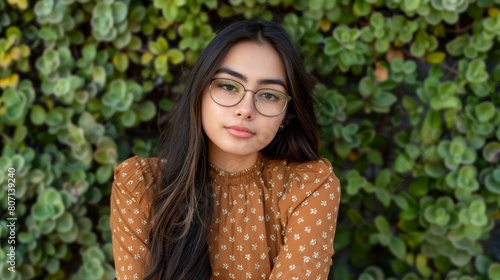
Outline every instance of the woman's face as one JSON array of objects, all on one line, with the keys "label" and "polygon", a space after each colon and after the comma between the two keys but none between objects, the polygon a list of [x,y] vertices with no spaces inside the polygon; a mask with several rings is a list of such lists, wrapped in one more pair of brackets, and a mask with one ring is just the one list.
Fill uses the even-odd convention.
[{"label": "woman's face", "polygon": [[[240,83],[247,90],[242,100],[235,106],[227,107],[217,104],[210,95],[210,87],[207,86],[202,98],[202,122],[203,128],[209,139],[208,150],[210,160],[219,162],[231,159],[256,158],[259,151],[269,144],[275,136],[284,117],[286,110],[277,116],[271,117],[263,115],[256,110],[254,103],[254,92],[260,89],[265,88],[287,93],[285,68],[279,55],[272,46],[266,43],[262,43],[250,42],[241,42],[231,47],[229,51],[217,69],[216,74],[211,78],[218,78],[229,79]],[[219,83],[220,87],[225,85]]]}]

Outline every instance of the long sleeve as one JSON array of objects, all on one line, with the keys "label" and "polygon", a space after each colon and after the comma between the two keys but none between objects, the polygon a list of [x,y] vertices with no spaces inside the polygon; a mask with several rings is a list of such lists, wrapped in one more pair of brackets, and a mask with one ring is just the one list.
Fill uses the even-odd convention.
[{"label": "long sleeve", "polygon": [[143,272],[146,261],[148,250],[148,227],[148,214],[150,202],[148,200],[146,194],[149,187],[145,185],[144,175],[141,166],[145,164],[145,159],[140,159],[136,157],[127,160],[116,167],[114,175],[114,180],[111,193],[111,212],[110,225],[112,233],[112,238],[114,257],[116,277],[119,280],[143,279]]},{"label": "long sleeve", "polygon": [[269,279],[327,279],[332,262],[331,258],[334,252],[333,245],[340,198],[340,184],[333,172],[331,165],[327,160],[321,160],[317,162],[301,164],[296,167],[296,171],[291,173],[286,191],[280,202],[280,210],[282,214],[282,222],[285,233],[284,241]]}]

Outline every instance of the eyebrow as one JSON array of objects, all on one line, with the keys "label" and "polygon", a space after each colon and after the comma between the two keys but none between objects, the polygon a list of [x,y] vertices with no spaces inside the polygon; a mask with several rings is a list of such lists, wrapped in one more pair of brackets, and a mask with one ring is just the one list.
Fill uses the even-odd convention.
[{"label": "eyebrow", "polygon": [[[219,69],[214,73],[225,73],[240,79],[246,82],[248,81],[248,78],[244,75],[240,73],[228,68],[223,67]],[[284,82],[280,79],[262,79],[258,81],[259,86],[260,85],[266,85],[273,84],[280,85],[285,89],[287,88]]]}]

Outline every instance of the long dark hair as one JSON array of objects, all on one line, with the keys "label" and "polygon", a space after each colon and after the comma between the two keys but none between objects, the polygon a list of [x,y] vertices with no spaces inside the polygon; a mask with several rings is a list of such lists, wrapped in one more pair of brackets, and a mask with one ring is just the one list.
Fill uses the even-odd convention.
[{"label": "long dark hair", "polygon": [[158,147],[158,155],[160,170],[150,213],[149,247],[150,251],[145,279],[151,280],[180,279],[209,279],[211,274],[207,241],[213,214],[213,199],[210,180],[207,150],[207,138],[202,128],[201,115],[201,102],[203,93],[228,50],[234,45],[243,41],[251,41],[270,44],[280,55],[285,67],[287,77],[288,91],[292,98],[285,115],[284,128],[280,130],[270,144],[260,152],[269,159],[285,159],[289,161],[302,162],[318,159],[319,139],[313,107],[312,93],[315,81],[304,69],[302,57],[290,38],[278,24],[259,20],[244,20],[231,24],[220,32],[216,36],[203,51],[186,80],[186,88],[168,118],[161,135]]}]

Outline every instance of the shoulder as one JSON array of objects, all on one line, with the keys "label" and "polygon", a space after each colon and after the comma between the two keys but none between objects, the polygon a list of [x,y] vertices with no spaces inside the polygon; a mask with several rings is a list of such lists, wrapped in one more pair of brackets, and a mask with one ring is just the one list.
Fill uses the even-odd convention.
[{"label": "shoulder", "polygon": [[329,160],[325,158],[320,158],[322,159],[301,163],[289,163],[289,180],[294,183],[299,183],[303,189],[304,188],[311,190],[315,189],[324,184],[334,183],[338,183],[338,180],[334,173],[333,168]]},{"label": "shoulder", "polygon": [[321,174],[326,175],[333,174],[333,169],[331,164],[329,160],[325,158],[322,158],[318,160],[301,163],[291,162],[289,165],[290,173],[295,174],[305,174],[310,173]]},{"label": "shoulder", "polygon": [[156,158],[145,158],[137,156],[134,156],[125,160],[116,166],[114,172],[114,179],[112,192],[116,193],[127,194],[140,200],[142,199],[149,189],[155,185],[155,179],[158,178],[159,170],[159,160]]},{"label": "shoulder", "polygon": [[318,180],[322,180],[322,181],[330,176],[332,176],[336,178],[334,173],[333,168],[329,160],[325,158],[319,158],[321,159],[301,163],[297,162],[287,162],[285,167],[286,173],[290,179],[294,180],[307,181],[315,181],[319,184]]},{"label": "shoulder", "polygon": [[265,163],[265,168],[267,172],[271,173],[273,178],[275,177],[286,182],[287,180],[289,186],[296,183],[303,184],[307,184],[307,188],[312,188],[319,187],[321,184],[330,182],[333,183],[338,183],[338,180],[334,172],[332,165],[329,160],[325,158],[320,158],[322,159],[300,163],[298,162],[291,162],[284,160],[273,160],[267,159]]}]

